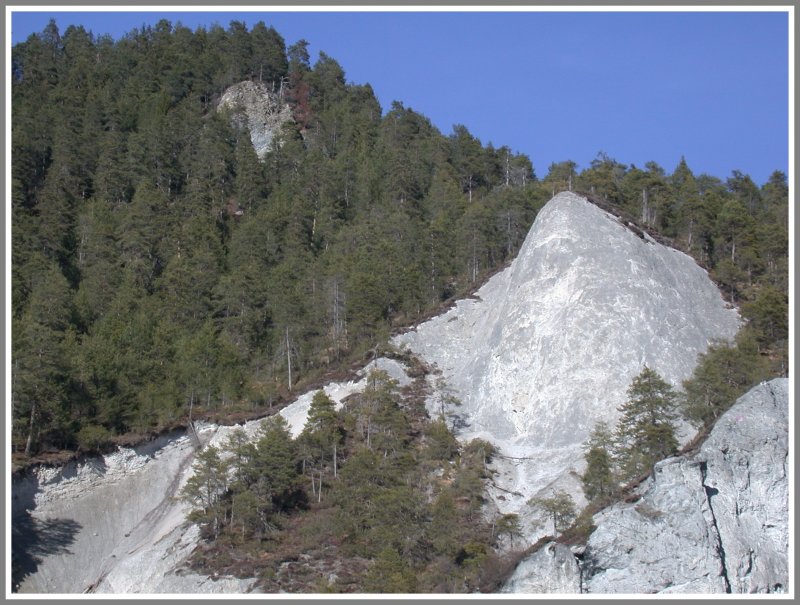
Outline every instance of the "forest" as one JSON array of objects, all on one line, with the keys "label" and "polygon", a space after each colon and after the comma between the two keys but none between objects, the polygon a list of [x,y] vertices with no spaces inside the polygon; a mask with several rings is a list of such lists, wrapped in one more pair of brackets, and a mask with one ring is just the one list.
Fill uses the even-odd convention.
[{"label": "forest", "polygon": [[[288,47],[278,31],[260,22],[249,29],[241,22],[193,30],[167,21],[133,30],[117,41],[71,25],[62,33],[52,20],[45,30],[12,47],[12,278],[12,453],[16,461],[28,461],[51,451],[88,452],[186,424],[190,417],[266,414],[324,377],[363,360],[394,331],[429,316],[456,297],[466,295],[514,258],[538,211],[554,193],[567,189],[586,192],[658,234],[702,264],[749,323],[740,345],[766,374],[788,374],[788,190],[786,174],[776,171],[761,187],[739,169],[726,178],[694,173],[683,159],[670,171],[651,161],[640,167],[621,163],[602,152],[582,171],[572,160],[555,163],[539,176],[526,155],[480,141],[462,124],[443,134],[426,117],[397,101],[382,109],[370,85],[350,83],[336,60],[321,52],[313,64],[304,39]],[[285,91],[293,116],[261,163],[246,131],[216,106],[227,87],[247,79]],[[728,385],[712,363],[739,349],[719,345],[705,357],[709,381],[694,386],[698,401],[709,396],[712,380]],[[706,421],[720,409],[696,404],[696,419]]]}]

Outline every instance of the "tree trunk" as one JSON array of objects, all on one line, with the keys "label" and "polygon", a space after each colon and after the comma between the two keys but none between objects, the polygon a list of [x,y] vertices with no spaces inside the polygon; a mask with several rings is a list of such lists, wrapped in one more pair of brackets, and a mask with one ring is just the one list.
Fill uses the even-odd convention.
[{"label": "tree trunk", "polygon": [[289,335],[289,329],[287,325],[285,330],[286,344],[287,359],[288,369],[288,389],[290,393],[292,389],[292,376],[291,355],[291,351]]},{"label": "tree trunk", "polygon": [[34,431],[35,427],[36,403],[34,399],[32,404],[31,411],[29,429],[28,438],[27,436],[25,451],[25,455],[29,457],[32,447]]},{"label": "tree trunk", "polygon": [[642,198],[643,202],[642,211],[642,221],[644,224],[648,224],[648,207],[647,194],[646,189],[642,189]]}]

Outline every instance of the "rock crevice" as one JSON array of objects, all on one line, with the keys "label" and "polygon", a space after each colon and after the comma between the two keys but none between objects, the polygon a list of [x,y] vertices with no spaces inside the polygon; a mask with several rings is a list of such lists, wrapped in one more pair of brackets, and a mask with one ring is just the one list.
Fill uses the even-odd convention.
[{"label": "rock crevice", "polygon": [[784,468],[788,459],[788,379],[779,378],[755,387],[739,399],[719,420],[698,452],[690,456],[667,459],[657,464],[654,475],[639,488],[639,502],[617,504],[595,515],[596,528],[588,540],[584,573],[586,591],[594,593],[760,593],[783,592],[788,585],[788,479]]},{"label": "rock crevice", "polygon": [[701,476],[701,482],[706,498],[708,509],[710,513],[713,531],[716,537],[717,549],[717,553],[719,557],[721,566],[721,574],[724,584],[726,593],[732,592],[728,574],[725,550],[721,538],[716,516],[711,498],[719,493],[718,489],[706,484],[707,472],[707,462],[701,461],[699,465]]}]

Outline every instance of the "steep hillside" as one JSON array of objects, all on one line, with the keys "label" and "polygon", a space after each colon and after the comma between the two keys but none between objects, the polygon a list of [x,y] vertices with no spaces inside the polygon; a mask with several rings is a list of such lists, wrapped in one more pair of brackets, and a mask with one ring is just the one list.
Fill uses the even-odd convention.
[{"label": "steep hillside", "polygon": [[614,423],[630,381],[646,364],[675,386],[691,374],[698,356],[713,339],[732,339],[740,325],[737,312],[726,304],[705,271],[688,256],[637,234],[612,216],[576,194],[564,192],[554,197],[540,212],[520,252],[509,269],[491,279],[472,300],[460,301],[455,308],[395,340],[442,370],[444,379],[464,405],[450,409],[461,438],[481,437],[495,443],[506,457],[494,494],[501,511],[519,511],[530,496],[565,481],[573,493],[578,491],[572,471],[581,465],[585,438],[599,419]]},{"label": "steep hillside", "polygon": [[[435,418],[444,410],[462,442],[480,437],[498,448],[488,489],[492,499],[483,509],[484,518],[498,519],[501,513],[520,512],[521,532],[529,541],[543,532],[525,508],[529,497],[559,486],[579,495],[576,470],[581,470],[584,441],[596,420],[614,421],[630,381],[646,363],[675,385],[691,374],[697,357],[714,338],[732,338],[740,324],[737,312],[725,304],[708,275],[687,256],[645,237],[578,195],[561,192],[542,209],[515,262],[480,288],[475,298],[461,301],[450,311],[394,339],[441,369],[441,376],[430,378],[429,413]],[[93,459],[58,470],[36,469],[14,488],[19,500],[15,517],[31,530],[20,534],[14,550],[20,555],[21,592],[241,592],[253,589],[253,581],[227,577],[214,580],[187,569],[189,557],[201,540],[199,526],[186,522],[190,506],[175,498],[192,475],[193,445],[188,435],[164,443]],[[543,582],[550,591],[564,592],[582,584],[580,566],[560,545],[532,562],[524,563],[507,589],[528,591]],[[281,412],[296,438],[306,421],[312,396],[309,392]],[[603,548],[591,545],[595,591],[605,591]],[[223,445],[233,427],[206,426],[198,432],[203,443]],[[336,403],[365,386],[364,380],[324,388]],[[408,379],[400,363],[380,358],[375,363],[403,384]],[[244,426],[247,437],[256,436],[257,422]],[[439,468],[442,486],[447,483],[445,468]],[[530,579],[532,566],[543,580]]]},{"label": "steep hillside", "polygon": [[[190,507],[179,498],[180,490],[192,474],[197,442],[182,431],[134,448],[121,448],[113,453],[72,462],[62,467],[36,467],[14,482],[13,517],[15,531],[13,536],[15,589],[23,593],[181,593],[245,592],[253,581],[233,578],[210,578],[181,570],[200,540],[197,526],[186,523]],[[303,395],[279,413],[287,420],[293,436],[298,436],[305,422],[313,392]],[[223,444],[237,426],[201,425],[197,432],[202,446]],[[338,404],[347,396],[364,389],[366,377],[354,381],[328,384],[324,389]],[[363,369],[364,376],[373,366],[384,370],[403,384],[409,382],[399,363],[380,358]],[[240,427],[253,440],[262,421],[252,421]]]},{"label": "steep hillside", "polygon": [[697,454],[666,459],[657,465],[654,475],[639,488],[635,496],[594,516],[597,527],[577,560],[565,545],[550,544],[521,564],[503,590],[507,592],[616,593],[783,593],[789,591],[788,556],[789,552],[788,379],[782,378],[755,386],[721,417]]}]

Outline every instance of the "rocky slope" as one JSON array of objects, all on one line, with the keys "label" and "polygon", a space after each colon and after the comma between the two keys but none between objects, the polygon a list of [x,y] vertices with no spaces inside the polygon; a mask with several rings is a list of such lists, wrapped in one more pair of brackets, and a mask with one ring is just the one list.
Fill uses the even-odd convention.
[{"label": "rocky slope", "polygon": [[788,463],[788,379],[776,379],[753,388],[719,419],[708,439],[694,456],[670,458],[658,464],[654,475],[638,488],[638,500],[614,505],[595,516],[596,530],[591,534],[580,564],[563,545],[549,545],[519,565],[504,589],[509,592],[616,593],[782,593],[788,591],[789,514]]},{"label": "rocky slope", "polygon": [[[697,356],[713,338],[732,338],[738,326],[738,314],[727,307],[709,277],[689,257],[640,236],[607,213],[573,193],[561,193],[542,209],[515,262],[480,289],[476,300],[460,301],[452,310],[395,340],[441,368],[446,387],[461,398],[459,437],[483,437],[499,447],[496,480],[490,492],[501,512],[522,512],[528,539],[541,531],[524,512],[527,498],[558,484],[580,494],[575,469],[580,470],[584,440],[597,420],[614,421],[628,385],[645,363],[676,385],[691,373]],[[190,474],[194,448],[188,436],[176,436],[165,441],[55,470],[39,469],[15,486],[15,517],[31,526],[15,544],[25,567],[20,592],[242,592],[251,585],[231,578],[211,580],[179,571],[197,541],[196,531],[185,524],[186,507],[175,497]],[[312,395],[307,394],[281,412],[289,421],[294,435],[301,431]],[[200,433],[203,442],[223,443],[232,428],[206,426]],[[335,401],[363,387],[363,381],[325,387]],[[387,359],[377,362],[394,377],[405,381],[402,367]],[[247,82],[236,88],[236,98],[247,99],[257,85]],[[431,412],[437,413],[441,390],[430,398]],[[253,435],[257,425],[251,422],[244,429]]]},{"label": "rocky slope", "polygon": [[[93,457],[58,468],[40,467],[31,470],[13,484],[13,547],[19,593],[242,593],[252,590],[253,581],[233,578],[208,578],[182,569],[199,540],[198,528],[185,520],[190,508],[179,499],[180,490],[191,475],[197,442],[187,434],[172,434],[135,448],[122,448],[105,456]],[[410,382],[400,363],[381,357],[364,368],[358,380],[327,385],[324,390],[338,405],[346,396],[364,389],[369,370],[374,367],[385,371],[402,386]],[[196,429],[202,445],[223,445],[236,427],[255,439],[261,420],[238,426],[203,425]],[[295,437],[302,431],[314,392],[308,392],[281,411]]]},{"label": "rocky slope", "polygon": [[283,125],[292,119],[292,112],[290,107],[263,82],[246,81],[234,85],[228,88],[220,99],[218,110],[231,110],[237,124],[247,128],[250,133],[252,143],[259,159],[263,160],[266,154],[271,148],[273,140]]},{"label": "rocky slope", "polygon": [[502,512],[523,512],[528,497],[557,485],[579,495],[580,489],[574,471],[582,469],[583,443],[597,420],[617,421],[617,407],[626,400],[626,388],[646,363],[676,387],[692,373],[697,357],[713,339],[732,339],[740,323],[736,311],[727,307],[707,273],[688,256],[634,232],[616,218],[574,193],[564,192],[554,197],[540,212],[513,265],[487,282],[477,293],[477,299],[460,301],[453,309],[395,340],[442,370],[444,378],[464,404],[454,411],[461,417],[461,439],[481,437],[499,446],[502,455],[494,498]]}]

